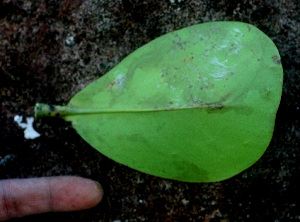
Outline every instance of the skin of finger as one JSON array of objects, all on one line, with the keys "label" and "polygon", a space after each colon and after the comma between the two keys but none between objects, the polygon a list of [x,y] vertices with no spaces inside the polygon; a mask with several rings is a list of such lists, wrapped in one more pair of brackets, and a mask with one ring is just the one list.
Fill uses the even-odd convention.
[{"label": "skin of finger", "polygon": [[101,200],[103,196],[103,192],[101,187],[99,184],[92,180],[79,177],[69,176],[62,176],[58,177],[48,177],[25,179],[16,179],[0,180],[0,222],[11,218],[48,212],[53,212],[74,211],[87,209],[97,205]]},{"label": "skin of finger", "polygon": [[68,211],[74,211],[79,210],[88,209],[97,205],[101,200],[103,196],[103,191],[100,185],[94,181],[87,179],[79,177],[63,177],[59,178],[49,178],[50,182],[49,181],[51,193],[53,206],[53,211],[59,212]]}]

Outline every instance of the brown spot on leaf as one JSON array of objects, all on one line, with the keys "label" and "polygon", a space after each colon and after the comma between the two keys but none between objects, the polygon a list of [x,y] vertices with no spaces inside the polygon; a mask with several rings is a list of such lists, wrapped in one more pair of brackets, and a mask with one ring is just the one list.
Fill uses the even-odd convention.
[{"label": "brown spot on leaf", "polygon": [[273,62],[279,65],[281,64],[281,61],[279,57],[277,56],[273,56],[272,58]]},{"label": "brown spot on leaf", "polygon": [[117,84],[117,83],[118,82],[114,81],[108,85],[107,88],[111,88]]},{"label": "brown spot on leaf", "polygon": [[122,80],[123,81],[126,77],[127,76],[124,76],[120,79],[116,80],[112,82],[108,85],[107,86],[108,89],[120,84]]}]

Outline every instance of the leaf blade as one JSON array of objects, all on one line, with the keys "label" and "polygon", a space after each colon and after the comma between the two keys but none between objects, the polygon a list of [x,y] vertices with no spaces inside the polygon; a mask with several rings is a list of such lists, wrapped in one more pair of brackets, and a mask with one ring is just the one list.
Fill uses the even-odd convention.
[{"label": "leaf blade", "polygon": [[137,170],[161,177],[191,182],[210,182],[226,179],[246,169],[259,159],[266,149],[272,137],[277,109],[280,101],[283,75],[279,54],[273,42],[257,28],[248,24],[235,22],[213,22],[193,26],[168,34],[152,41],[131,54],[109,72],[73,97],[66,108],[50,111],[51,115],[58,114],[72,123],[77,132],[91,145],[106,156]]}]

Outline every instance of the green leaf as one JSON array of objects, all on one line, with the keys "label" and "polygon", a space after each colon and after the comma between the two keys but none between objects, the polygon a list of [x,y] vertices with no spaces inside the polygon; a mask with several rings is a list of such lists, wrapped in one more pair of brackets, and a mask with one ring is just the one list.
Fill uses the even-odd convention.
[{"label": "green leaf", "polygon": [[114,160],[137,170],[160,177],[192,182],[209,182],[227,179],[246,169],[258,160],[266,149],[272,137],[275,119],[282,91],[283,72],[278,51],[272,41],[256,27],[248,24],[236,22],[213,22],[188,27],[165,35],[156,39],[136,50],[105,75],[94,82],[74,96],[67,106],[50,106],[38,103],[35,109],[37,116],[59,116],[72,123],[79,135],[98,151]]}]

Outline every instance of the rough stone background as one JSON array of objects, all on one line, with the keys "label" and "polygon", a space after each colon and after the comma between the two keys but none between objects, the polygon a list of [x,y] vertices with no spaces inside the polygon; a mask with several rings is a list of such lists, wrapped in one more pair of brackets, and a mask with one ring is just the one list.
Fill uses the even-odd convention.
[{"label": "rough stone background", "polygon": [[[105,196],[100,205],[90,210],[71,213],[52,213],[33,216],[13,221],[206,221],[281,221],[300,221],[299,182],[300,172],[299,113],[299,70],[296,65],[299,61],[299,0],[247,0],[243,1],[223,0],[173,0],[159,1],[115,0],[111,1],[95,0],[39,0],[33,1],[23,0],[0,0],[0,85],[1,89],[0,144],[0,178],[20,178],[61,175],[78,175],[99,181],[104,186]],[[263,31],[274,41],[280,52],[284,69],[284,81],[282,101],[278,112],[274,136],[266,153],[256,164],[244,172],[226,181],[206,184],[192,184],[162,179],[137,172],[119,164],[101,155],[78,136],[70,124],[58,119],[44,119],[35,121],[35,127],[42,136],[34,140],[24,139],[23,131],[14,121],[14,115],[33,116],[33,108],[36,102],[42,102],[54,104],[66,104],[74,94],[110,70],[131,52],[155,38],[168,32],[194,24],[219,20],[234,21],[241,21],[253,24]]]}]

